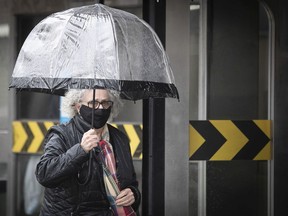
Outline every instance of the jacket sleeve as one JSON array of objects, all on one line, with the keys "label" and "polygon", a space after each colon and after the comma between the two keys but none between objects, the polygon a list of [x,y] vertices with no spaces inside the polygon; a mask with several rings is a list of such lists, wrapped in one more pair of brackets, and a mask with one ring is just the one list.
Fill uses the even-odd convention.
[{"label": "jacket sleeve", "polygon": [[138,211],[141,200],[141,194],[138,188],[139,187],[136,187],[131,185],[126,188],[130,188],[134,195],[135,201],[132,205],[132,208],[135,209],[133,210],[137,212]]},{"label": "jacket sleeve", "polygon": [[[52,188],[57,186],[66,179],[70,178],[77,173],[80,169],[82,164],[87,161],[89,157],[87,153],[83,150],[79,143],[74,145],[73,143],[68,145],[61,134],[51,131],[46,137],[45,142],[44,153],[41,157],[39,162],[37,165],[35,174],[38,181],[43,186]],[[67,148],[67,146],[72,146],[71,148]]]},{"label": "jacket sleeve", "polygon": [[[135,200],[135,201],[132,205],[132,207],[136,213],[138,211],[141,201],[141,194],[138,188],[138,182],[137,180],[135,170],[133,165],[132,171],[133,172],[131,182],[127,187],[128,188],[130,188],[133,193]],[[133,161],[131,155],[130,158],[132,165],[133,163]]]}]

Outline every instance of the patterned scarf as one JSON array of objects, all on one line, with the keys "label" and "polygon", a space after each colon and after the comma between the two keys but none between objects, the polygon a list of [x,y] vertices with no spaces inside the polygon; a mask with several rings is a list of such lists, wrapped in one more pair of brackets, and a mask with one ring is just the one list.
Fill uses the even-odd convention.
[{"label": "patterned scarf", "polygon": [[110,140],[107,124],[104,128],[102,135],[102,139],[99,143],[100,150],[101,150],[100,154],[100,158],[103,169],[103,175],[105,186],[107,196],[114,214],[114,215],[119,216],[136,216],[136,214],[131,206],[117,206],[115,202],[117,196],[120,192],[120,184],[117,178],[116,173],[116,166],[114,154],[112,146],[109,142],[109,138]]}]

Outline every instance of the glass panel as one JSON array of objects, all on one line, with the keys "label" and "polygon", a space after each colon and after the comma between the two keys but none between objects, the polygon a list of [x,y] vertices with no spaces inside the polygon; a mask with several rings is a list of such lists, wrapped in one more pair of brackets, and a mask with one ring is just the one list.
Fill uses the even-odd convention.
[{"label": "glass panel", "polygon": [[[226,0],[220,2],[207,0],[207,28],[208,61],[207,69],[208,73],[207,106],[207,119],[251,120],[256,119],[269,119],[269,72],[269,64],[270,60],[269,47],[269,24],[266,12],[259,2],[246,2]],[[268,214],[268,161],[206,161],[206,175],[200,172],[200,162],[189,162],[190,181],[189,212],[190,216],[204,215],[211,216],[226,215],[241,216],[245,215],[264,216]],[[205,42],[199,39],[199,6],[191,5],[190,10],[190,60],[191,64],[190,97],[190,120],[197,120],[199,115],[198,104],[199,104],[198,89],[202,88],[198,83],[198,74],[204,72],[199,70],[199,51],[198,44]],[[206,184],[206,190],[201,190],[199,181],[203,180]],[[207,195],[206,205],[201,206],[201,199]],[[194,0],[191,4],[195,4]]]},{"label": "glass panel", "polygon": [[271,62],[269,58],[270,58],[271,54],[269,54],[269,39],[271,40],[269,37],[269,22],[266,10],[265,9],[262,5],[263,4],[259,4],[259,102],[258,107],[259,109],[258,114],[259,118],[267,119],[268,117],[270,118],[268,110],[269,104],[268,105],[269,93],[269,87],[268,83],[269,75],[269,62]]},{"label": "glass panel", "polygon": [[[268,85],[268,75],[267,64],[262,64],[263,57],[267,63],[267,52],[262,52],[267,44],[263,40],[259,40],[259,23],[263,25],[258,2],[250,2],[232,1],[228,0],[209,5],[208,14],[208,45],[209,61],[208,68],[208,119],[224,119],[241,120],[268,119],[268,97],[267,93]],[[267,172],[267,161],[207,161],[207,216],[222,215],[230,215],[239,216],[246,215],[263,216],[267,215],[267,187],[268,183]],[[229,10],[223,10],[223,8],[229,8]]]},{"label": "glass panel", "polygon": [[194,2],[190,4],[190,74],[189,95],[190,95],[189,106],[190,110],[189,111],[190,118],[188,119],[197,119],[198,117],[198,88],[199,60],[199,23],[200,7],[199,3]]},{"label": "glass panel", "polygon": [[[198,119],[198,89],[199,59],[199,25],[200,5],[198,1],[193,1],[190,5],[190,76],[189,93],[190,97],[189,104],[189,119]],[[192,162],[192,160],[189,164],[189,216],[198,216],[198,209],[199,201],[198,195],[200,194],[199,183],[199,162]]]}]

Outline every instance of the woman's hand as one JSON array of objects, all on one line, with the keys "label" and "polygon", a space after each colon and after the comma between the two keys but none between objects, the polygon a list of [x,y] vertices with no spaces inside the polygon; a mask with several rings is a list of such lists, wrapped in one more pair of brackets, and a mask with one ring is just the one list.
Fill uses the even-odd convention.
[{"label": "woman's hand", "polygon": [[135,202],[135,198],[133,193],[130,188],[125,188],[127,189],[122,190],[116,198],[116,205],[119,206],[130,206]]},{"label": "woman's hand", "polygon": [[90,129],[90,130],[84,133],[81,141],[81,146],[87,154],[91,149],[92,149],[98,146],[98,142],[100,141],[100,137],[96,132],[94,129]]}]

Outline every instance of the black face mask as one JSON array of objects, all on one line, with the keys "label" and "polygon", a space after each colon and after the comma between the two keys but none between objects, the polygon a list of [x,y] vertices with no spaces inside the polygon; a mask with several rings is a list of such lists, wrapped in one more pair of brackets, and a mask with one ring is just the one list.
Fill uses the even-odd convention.
[{"label": "black face mask", "polygon": [[[95,109],[94,112],[94,122],[93,127],[96,129],[102,128],[106,123],[109,118],[111,111],[111,107],[107,109]],[[89,106],[82,105],[80,109],[80,114],[85,121],[91,125],[92,121],[92,116],[93,108],[87,107]]]}]

